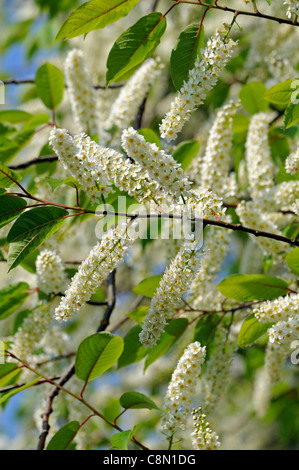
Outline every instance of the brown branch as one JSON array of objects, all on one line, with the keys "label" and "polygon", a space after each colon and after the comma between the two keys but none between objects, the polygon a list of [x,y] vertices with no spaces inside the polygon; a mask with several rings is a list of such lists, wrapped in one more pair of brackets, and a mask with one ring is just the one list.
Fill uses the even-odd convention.
[{"label": "brown branch", "polygon": [[7,80],[2,80],[2,83],[5,85],[17,85],[30,84],[34,84],[35,82],[35,80],[33,79],[5,79]]},{"label": "brown branch", "polygon": [[97,332],[99,332],[103,331],[108,327],[111,315],[114,309],[116,301],[116,290],[115,277],[116,273],[114,269],[109,275],[108,278],[107,296],[107,300],[106,304],[107,306],[102,320],[97,330]]},{"label": "brown branch", "polygon": [[9,165],[8,168],[15,170],[25,169],[32,165],[37,164],[39,164],[51,162],[58,161],[58,157],[54,155],[50,155],[42,158],[35,158],[26,162],[15,165]]},{"label": "brown branch", "polygon": [[[18,85],[31,84],[35,84],[35,79],[5,79],[7,80],[2,80],[3,85]],[[124,83],[116,83],[108,86],[107,88],[114,89],[115,89],[123,87]],[[102,84],[97,84],[92,87],[96,90],[101,89],[105,90],[106,86]],[[68,88],[66,84],[64,88]]]},{"label": "brown branch", "polygon": [[264,14],[259,11],[252,11],[240,10],[232,8],[225,6],[220,6],[218,3],[210,4],[200,0],[196,1],[188,0],[172,0],[177,3],[181,3],[202,6],[206,8],[219,10],[232,13],[237,16],[241,15],[246,16],[251,16],[257,18],[278,22],[280,24],[285,24],[293,26],[299,26],[299,23],[294,23],[293,20],[289,20],[285,18],[276,17],[271,15]]}]

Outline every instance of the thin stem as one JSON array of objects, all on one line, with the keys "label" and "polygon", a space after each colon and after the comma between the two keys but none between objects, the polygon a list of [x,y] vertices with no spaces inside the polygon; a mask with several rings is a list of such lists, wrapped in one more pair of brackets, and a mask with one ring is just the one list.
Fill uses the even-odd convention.
[{"label": "thin stem", "polygon": [[[10,79],[2,80],[3,85],[20,85],[31,84],[35,84],[35,79],[31,78],[33,79]],[[115,89],[123,87],[124,83],[114,83],[116,84],[112,84],[107,87],[103,84],[97,84],[92,86],[95,90],[99,89],[103,89],[104,90],[107,88]],[[68,88],[66,84],[64,88]]]},{"label": "thin stem", "polygon": [[196,1],[188,0],[177,0],[176,3],[182,3],[196,5],[228,12],[239,15],[250,16],[277,22],[280,24],[286,24],[294,26],[299,26],[299,23],[295,24],[292,20],[287,19],[265,14],[258,11],[249,11],[236,9],[225,6],[220,6],[217,1],[213,4],[209,4],[204,2],[200,0]]},{"label": "thin stem", "polygon": [[53,155],[51,155],[41,158],[35,158],[26,162],[15,165],[9,165],[8,168],[15,170],[25,169],[31,166],[32,165],[58,161],[58,157]]}]

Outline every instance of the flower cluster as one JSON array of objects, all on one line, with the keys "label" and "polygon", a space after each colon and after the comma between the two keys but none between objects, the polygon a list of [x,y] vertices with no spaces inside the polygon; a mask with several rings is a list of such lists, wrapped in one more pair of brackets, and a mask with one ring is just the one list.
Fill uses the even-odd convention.
[{"label": "flower cluster", "polygon": [[262,194],[265,198],[266,191],[270,189],[274,186],[274,164],[271,157],[270,148],[268,141],[268,135],[269,125],[273,117],[273,113],[265,113],[261,112],[252,116],[249,126],[246,142],[246,149],[245,156],[249,183],[252,198],[257,198]]},{"label": "flower cluster", "polygon": [[224,259],[227,253],[230,239],[230,233],[216,227],[210,227],[205,233],[203,246],[205,254],[202,258],[200,267],[192,281],[188,295],[188,302],[196,309],[205,308],[209,308],[213,310],[218,309],[223,301],[223,296],[215,287],[213,282],[217,274],[220,270]]},{"label": "flower cluster", "polygon": [[[152,58],[144,62],[140,67],[126,83],[122,88],[117,98],[114,102],[111,109],[109,117],[105,125],[106,129],[116,126],[117,130],[116,133],[118,138],[120,138],[122,130],[130,126],[130,125],[135,118],[145,97],[146,97],[153,83],[158,76],[161,69],[159,62]],[[112,139],[116,140],[116,135],[114,134]]]},{"label": "flower cluster", "polygon": [[273,300],[268,300],[259,305],[258,307],[254,308],[253,312],[257,319],[262,322],[274,322],[285,321],[290,317],[294,317],[299,314],[299,294],[294,294],[292,293],[285,296],[282,296]]},{"label": "flower cluster", "polygon": [[21,325],[14,336],[12,345],[9,350],[18,358],[28,361],[32,360],[34,352],[39,347],[44,335],[45,335],[53,320],[53,317],[48,305],[43,305],[35,308],[29,315],[25,317]]},{"label": "flower cluster", "polygon": [[86,67],[82,50],[72,49],[67,55],[65,63],[65,74],[66,82],[70,96],[70,100],[72,107],[74,119],[80,132],[85,132],[92,136],[98,134],[99,118],[96,103],[96,94],[91,82],[89,72]]},{"label": "flower cluster", "polygon": [[201,56],[196,59],[193,69],[190,70],[188,78],[180,89],[171,105],[170,109],[163,120],[160,126],[160,135],[169,142],[175,139],[185,124],[190,118],[192,113],[203,103],[208,93],[216,84],[220,73],[223,69],[231,57],[236,44],[233,40],[224,41],[218,32],[213,37],[209,39],[206,46],[201,52]]},{"label": "flower cluster", "polygon": [[206,372],[203,378],[203,384],[202,399],[204,411],[209,414],[219,402],[224,393],[228,381],[233,359],[233,355],[234,351],[232,342],[227,337],[227,330],[221,328],[216,331],[213,353],[207,362]]},{"label": "flower cluster", "polygon": [[266,349],[264,371],[265,376],[263,388],[270,387],[280,382],[283,368],[282,367],[285,360],[290,354],[292,341],[298,339],[299,335],[299,294],[289,294],[283,297],[280,297],[271,301],[266,301],[256,308],[253,311],[257,319],[262,322],[273,322],[274,324],[268,329],[269,339]]},{"label": "flower cluster", "polygon": [[292,15],[298,16],[299,14],[299,1],[297,0],[285,0],[283,4],[287,5],[287,9],[286,16],[291,19],[294,16]]},{"label": "flower cluster", "polygon": [[191,435],[193,448],[196,450],[217,450],[221,444],[219,438],[217,434],[211,430],[209,423],[206,419],[206,415],[202,413],[201,408],[192,410],[193,422],[193,431]]},{"label": "flower cluster", "polygon": [[292,174],[292,175],[298,172],[299,170],[299,147],[298,147],[295,152],[291,153],[287,158],[285,162],[285,166],[286,172]]},{"label": "flower cluster", "polygon": [[[253,201],[242,201],[236,208],[237,215],[238,215],[242,224],[248,227],[258,230],[272,233],[273,234],[279,234],[279,231],[274,223],[266,217],[259,207],[255,205]],[[282,255],[286,253],[287,248],[283,243],[270,238],[262,237],[256,237],[252,236],[254,241],[259,245],[262,251],[265,256],[269,255],[273,255],[273,262],[280,260]]]},{"label": "flower cluster", "polygon": [[220,109],[217,113],[215,120],[210,130],[204,157],[203,158],[201,166],[201,186],[214,191],[217,195],[225,197],[225,200],[228,200],[229,196],[235,196],[236,192],[236,179],[235,182],[235,189],[231,192],[227,190],[230,189],[229,171],[231,162],[231,151],[233,134],[232,127],[233,118],[238,108],[239,103],[237,102],[231,101]]},{"label": "flower cluster", "polygon": [[88,155],[90,151],[92,151],[94,143],[90,138],[83,134],[74,138],[64,129],[53,128],[50,133],[49,142],[65,169],[67,169],[70,173],[81,186],[93,203],[98,202],[100,195],[106,196],[112,192],[111,184],[107,177],[103,167],[99,164],[95,165],[91,162],[89,162]]},{"label": "flower cluster", "polygon": [[191,186],[189,179],[185,176],[180,164],[176,162],[172,156],[159,148],[156,144],[147,142],[144,137],[131,127],[131,128],[125,130],[122,135],[122,146],[127,153],[134,161],[138,162],[143,169],[147,171],[150,177],[155,180],[166,193],[171,194],[174,198],[179,199],[181,195],[189,191]]},{"label": "flower cluster", "polygon": [[36,260],[36,267],[37,281],[39,289],[46,294],[62,292],[64,291],[66,282],[66,276],[63,262],[61,258],[56,252],[47,249],[40,252]]},{"label": "flower cluster", "polygon": [[273,197],[274,201],[277,205],[276,210],[291,210],[292,206],[296,201],[299,197],[299,181],[292,180],[290,181],[285,181],[275,186],[273,192]]},{"label": "flower cluster", "polygon": [[174,315],[176,308],[180,307],[182,301],[182,297],[186,292],[193,278],[199,267],[199,262],[200,258],[197,252],[198,247],[196,242],[191,242],[187,241],[182,246],[179,252],[165,271],[153,298],[149,309],[142,326],[142,330],[139,336],[141,343],[146,347],[153,347],[157,342],[164,330],[167,323]]},{"label": "flower cluster", "polygon": [[274,343],[282,346],[285,342],[289,345],[292,340],[298,339],[299,335],[299,313],[293,317],[290,317],[286,320],[282,320],[278,322],[274,325],[268,330],[270,343]]},{"label": "flower cluster", "polygon": [[90,252],[88,256],[81,264],[77,272],[72,279],[70,284],[67,289],[64,296],[55,311],[55,316],[58,321],[66,321],[72,317],[75,312],[79,311],[82,306],[89,300],[96,290],[108,276],[110,272],[114,270],[123,260],[128,248],[134,240],[134,221],[130,227],[126,228],[119,225],[115,228],[110,230],[104,234],[102,240],[96,244]]},{"label": "flower cluster", "polygon": [[168,436],[171,436],[184,428],[187,417],[192,404],[192,399],[194,395],[196,383],[200,374],[202,365],[205,359],[206,353],[206,347],[202,347],[198,341],[190,344],[185,348],[184,352],[177,365],[173,373],[170,381],[165,399],[166,414],[162,416],[161,423],[161,431]]},{"label": "flower cluster", "polygon": [[198,187],[190,192],[190,196],[186,199],[186,203],[187,209],[193,211],[195,216],[200,216],[204,218],[211,219],[216,218],[221,219],[225,216],[226,208],[224,207],[222,198],[216,194],[206,188]]}]

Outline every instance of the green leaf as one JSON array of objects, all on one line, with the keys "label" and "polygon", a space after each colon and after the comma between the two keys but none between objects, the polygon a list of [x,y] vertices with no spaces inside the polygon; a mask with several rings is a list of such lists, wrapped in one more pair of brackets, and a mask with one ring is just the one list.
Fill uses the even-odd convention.
[{"label": "green leaf", "polygon": [[138,4],[139,0],[111,0],[107,1],[99,0],[92,0],[81,5],[69,15],[59,31],[55,39],[55,42],[62,39],[70,39],[83,34],[85,35],[94,30],[101,29],[125,16]]},{"label": "green leaf", "polygon": [[16,196],[6,195],[0,195],[0,228],[4,226],[20,215],[26,207],[27,204],[25,200],[21,198]]},{"label": "green leaf", "polygon": [[203,25],[199,31],[200,25],[198,24],[190,24],[181,32],[171,53],[170,62],[170,76],[177,91],[182,87],[184,81],[188,80],[189,71],[194,67],[195,60],[200,55],[200,51],[204,45],[204,30]]},{"label": "green leaf", "polygon": [[51,109],[55,109],[60,103],[62,101],[65,83],[64,82],[64,76],[61,70],[55,66],[47,62],[39,68],[36,74],[35,85],[36,83],[37,93],[47,108]]},{"label": "green leaf", "polygon": [[12,334],[15,334],[17,331],[21,326],[23,322],[32,312],[32,310],[28,309],[26,309],[19,312],[18,313],[15,318],[14,321]]},{"label": "green leaf", "polygon": [[77,421],[71,421],[57,431],[48,444],[46,450],[67,450],[80,429],[80,423]]},{"label": "green leaf", "polygon": [[157,47],[166,28],[166,19],[162,17],[161,13],[153,12],[137,21],[134,25],[121,34],[114,44],[108,56],[107,63],[106,87],[113,81],[119,81],[129,77],[135,71],[137,67],[151,55]]},{"label": "green leaf", "polygon": [[215,330],[215,326],[216,327],[219,320],[219,316],[214,314],[212,315],[205,315],[200,318],[196,324],[194,331],[194,336],[193,341],[197,341],[201,343],[202,346],[206,345],[211,336]]},{"label": "green leaf", "polygon": [[290,103],[287,107],[284,114],[284,120],[285,128],[287,129],[291,127],[299,121],[299,104],[296,104]]},{"label": "green leaf", "polygon": [[0,290],[0,321],[7,317],[18,309],[29,295],[29,288],[30,288],[28,284],[24,282],[20,282],[9,285]]},{"label": "green leaf", "polygon": [[128,409],[154,409],[158,410],[159,409],[157,405],[149,398],[143,394],[138,392],[133,391],[131,392],[127,392],[123,394],[120,398],[120,403],[123,408]]},{"label": "green leaf", "polygon": [[280,168],[276,175],[276,180],[277,184],[281,183],[285,181],[299,180],[299,172],[293,175],[289,173],[287,173],[285,168],[285,164],[282,164]]},{"label": "green leaf", "polygon": [[287,105],[290,101],[293,94],[298,94],[296,90],[296,85],[299,85],[299,80],[288,80],[283,82],[282,82],[275,85],[265,92],[263,99],[268,101],[271,103],[279,105]]},{"label": "green leaf", "polygon": [[226,297],[245,302],[257,300],[270,300],[286,294],[288,293],[288,284],[283,280],[276,277],[259,274],[250,274],[246,275],[240,274],[232,274],[226,278],[217,285],[218,290]]},{"label": "green leaf", "polygon": [[134,293],[145,296],[146,297],[150,297],[150,298],[154,296],[157,289],[162,278],[162,275],[153,275],[143,280],[136,286],[132,289]]},{"label": "green leaf", "polygon": [[126,316],[134,320],[138,323],[141,324],[143,321],[148,312],[149,306],[139,306],[128,314],[126,314]]},{"label": "green leaf", "polygon": [[159,137],[155,131],[149,128],[142,128],[138,130],[138,133],[144,137],[147,142],[156,144],[158,148],[162,149]]},{"label": "green leaf", "polygon": [[47,124],[50,120],[51,118],[49,114],[43,113],[39,113],[27,121],[23,128],[24,131],[28,131],[33,130],[42,125]]},{"label": "green leaf", "polygon": [[0,400],[0,404],[4,403],[6,401],[13,396],[35,385],[40,379],[39,375],[38,377],[37,377],[28,383],[20,387],[14,389],[8,392],[1,395]]},{"label": "green leaf", "polygon": [[265,323],[258,321],[254,314],[251,314],[243,323],[241,327],[238,335],[238,339],[237,339],[239,347],[244,348],[248,347],[263,335],[267,332],[268,328],[270,328],[273,323],[269,322]]},{"label": "green leaf", "polygon": [[145,370],[155,361],[169,350],[182,334],[185,331],[189,321],[185,318],[179,318],[173,320],[165,327],[165,331],[162,334],[158,342],[154,347],[150,349],[147,358],[145,362]]},{"label": "green leaf", "polygon": [[73,188],[75,188],[74,184],[73,184],[74,182],[79,189],[81,187],[79,183],[72,177],[69,177],[63,180],[62,180],[55,178],[50,177],[46,177],[45,179],[49,184],[50,185],[53,192],[59,187],[64,184],[65,184]]},{"label": "green leaf", "polygon": [[20,370],[17,365],[18,364],[10,363],[3,363],[5,364],[0,364],[0,387],[2,387],[9,383],[15,376],[19,374]]},{"label": "green leaf", "polygon": [[244,114],[238,113],[240,114],[236,114],[233,118],[232,126],[232,130],[234,134],[242,134],[247,132],[250,123],[250,119],[246,116]]},{"label": "green leaf", "polygon": [[128,447],[130,442],[134,436],[138,427],[137,423],[132,430],[128,430],[119,432],[111,436],[111,443],[113,447],[119,450],[128,450]]},{"label": "green leaf", "polygon": [[63,225],[65,218],[68,213],[63,209],[55,207],[38,207],[21,214],[12,227],[7,237],[7,241],[10,245],[8,257],[8,265],[9,271],[18,265],[36,248]]},{"label": "green leaf", "polygon": [[0,188],[9,188],[17,182],[18,182],[23,179],[20,175],[0,163]]},{"label": "green leaf", "polygon": [[88,382],[96,378],[112,367],[117,361],[123,351],[124,343],[123,339],[120,337],[116,337],[107,332],[102,332],[100,333],[96,333],[84,339],[80,344],[77,353],[75,363],[75,369],[77,377],[80,379]]},{"label": "green leaf", "polygon": [[10,162],[18,153],[21,149],[25,147],[32,137],[34,133],[34,129],[26,129],[24,126],[22,129],[14,134],[11,139],[0,138],[0,153],[2,162],[6,164]]},{"label": "green leaf", "polygon": [[291,270],[298,276],[299,276],[299,248],[297,247],[290,251],[286,257],[286,260]]},{"label": "green leaf", "polygon": [[20,264],[20,266],[29,272],[35,274],[36,272],[36,260],[40,252],[39,249],[32,250]]},{"label": "green leaf", "polygon": [[186,170],[188,168],[192,161],[197,155],[199,151],[200,146],[200,142],[198,141],[183,141],[176,146],[172,154],[173,158],[179,163],[181,164],[183,170]]},{"label": "green leaf", "polygon": [[28,121],[31,117],[32,119],[32,114],[29,113],[21,110],[2,110],[4,111],[0,111],[0,122],[8,122],[14,124],[20,123],[26,121]]},{"label": "green leaf", "polygon": [[240,99],[243,106],[250,114],[253,114],[266,111],[269,107],[268,102],[264,100],[265,93],[267,90],[265,86],[262,82],[252,82],[243,86],[239,94]]},{"label": "green leaf", "polygon": [[136,325],[132,328],[131,328],[124,338],[124,348],[122,353],[118,361],[118,369],[126,366],[130,364],[138,362],[144,358],[149,351],[141,344],[139,339],[139,335],[142,329],[139,325]]}]

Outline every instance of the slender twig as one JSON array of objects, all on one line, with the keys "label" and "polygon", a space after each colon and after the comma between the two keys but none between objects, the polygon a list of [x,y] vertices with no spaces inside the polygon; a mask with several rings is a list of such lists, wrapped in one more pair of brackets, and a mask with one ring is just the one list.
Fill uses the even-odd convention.
[{"label": "slender twig", "polygon": [[15,170],[25,169],[31,166],[36,164],[40,164],[45,163],[58,161],[58,157],[54,155],[50,155],[45,157],[39,158],[35,158],[19,164],[13,165],[9,165],[8,168]]},{"label": "slender twig", "polygon": [[[31,78],[32,79],[6,79],[1,82],[5,85],[18,85],[31,84],[35,84],[35,79]],[[100,89],[104,89],[108,88],[115,89],[123,87],[124,83],[114,83],[116,84],[112,84],[107,87],[103,84],[99,84],[93,85],[94,90]],[[64,88],[68,88],[66,84]]]},{"label": "slender twig", "polygon": [[[0,393],[3,393],[18,389],[27,385],[27,383],[20,383],[22,384],[18,384],[10,385],[0,388]],[[34,384],[33,387],[43,384],[48,383],[48,381],[44,379],[42,379]],[[57,376],[52,378],[51,379],[52,381],[57,380],[61,377]]]},{"label": "slender twig", "polygon": [[102,320],[97,330],[97,332],[99,332],[103,331],[108,327],[111,315],[114,309],[116,301],[116,288],[115,279],[116,273],[114,269],[109,275],[107,280],[108,284],[107,291],[107,300],[106,304],[107,306]]},{"label": "slender twig", "polygon": [[280,24],[286,24],[294,26],[299,26],[299,23],[295,23],[291,20],[261,13],[260,11],[249,11],[236,9],[226,6],[222,6],[215,2],[214,4],[209,4],[200,0],[195,1],[189,0],[172,0],[176,3],[189,4],[196,5],[219,10],[239,15],[250,16],[257,18],[278,22]]}]

